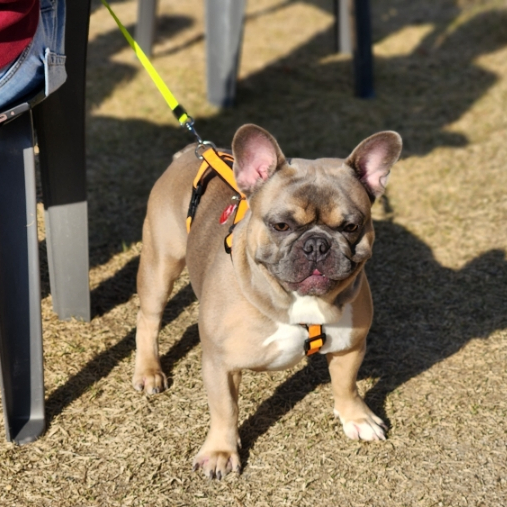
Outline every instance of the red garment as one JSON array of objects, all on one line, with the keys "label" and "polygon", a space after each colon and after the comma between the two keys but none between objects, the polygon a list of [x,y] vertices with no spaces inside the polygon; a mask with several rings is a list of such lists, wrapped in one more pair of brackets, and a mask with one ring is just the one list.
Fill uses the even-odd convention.
[{"label": "red garment", "polygon": [[0,0],[0,69],[15,60],[29,44],[33,38],[37,28],[39,17],[39,0]]}]

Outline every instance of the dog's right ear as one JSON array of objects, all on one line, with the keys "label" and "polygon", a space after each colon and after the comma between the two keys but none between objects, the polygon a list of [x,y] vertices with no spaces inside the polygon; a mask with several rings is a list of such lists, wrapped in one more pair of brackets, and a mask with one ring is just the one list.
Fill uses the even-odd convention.
[{"label": "dog's right ear", "polygon": [[238,129],[233,139],[232,148],[234,159],[233,169],[235,178],[239,188],[245,195],[249,196],[266,180],[273,175],[277,168],[284,164],[285,158],[274,137],[262,128],[252,124],[247,124]]}]

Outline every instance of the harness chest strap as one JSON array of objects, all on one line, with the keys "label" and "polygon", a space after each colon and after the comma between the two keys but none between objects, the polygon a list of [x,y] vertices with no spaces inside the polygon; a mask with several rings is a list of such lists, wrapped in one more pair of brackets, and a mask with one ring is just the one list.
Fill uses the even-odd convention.
[{"label": "harness chest strap", "polygon": [[[237,199],[239,199],[232,225],[229,233],[225,239],[224,245],[227,253],[231,254],[233,230],[236,224],[240,222],[244,217],[248,209],[248,203],[245,196],[239,189],[235,180],[233,171],[231,167],[227,162],[232,163],[234,159],[229,153],[219,152],[212,148],[208,148],[202,155],[203,161],[193,181],[193,185],[192,194],[186,221],[187,232],[189,232],[201,197],[205,188],[203,181],[204,176],[210,168],[218,173],[222,178],[238,195]],[[314,325],[300,324],[307,329],[309,336],[304,343],[304,351],[307,356],[311,355],[319,351],[326,342],[326,336],[322,329],[322,325]]]},{"label": "harness chest strap", "polygon": [[326,334],[323,332],[322,325],[311,325],[301,324],[308,329],[309,337],[305,340],[304,345],[305,355],[309,356],[317,352],[319,352],[326,342]]}]

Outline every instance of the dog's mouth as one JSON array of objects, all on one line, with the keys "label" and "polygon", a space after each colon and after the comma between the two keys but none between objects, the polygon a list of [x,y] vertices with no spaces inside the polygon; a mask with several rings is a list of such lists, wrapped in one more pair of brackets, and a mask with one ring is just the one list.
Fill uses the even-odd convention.
[{"label": "dog's mouth", "polygon": [[338,280],[334,280],[328,277],[317,269],[315,269],[310,275],[298,282],[286,282],[288,290],[299,292],[297,293],[301,295],[323,295],[330,291],[336,284]]},{"label": "dog's mouth", "polygon": [[268,263],[264,264],[267,269],[277,280],[280,285],[288,292],[296,292],[302,296],[309,295],[320,296],[324,296],[332,292],[345,280],[353,276],[360,264],[345,254],[338,251],[321,259],[317,262],[313,262],[303,255],[287,254],[277,262]]}]

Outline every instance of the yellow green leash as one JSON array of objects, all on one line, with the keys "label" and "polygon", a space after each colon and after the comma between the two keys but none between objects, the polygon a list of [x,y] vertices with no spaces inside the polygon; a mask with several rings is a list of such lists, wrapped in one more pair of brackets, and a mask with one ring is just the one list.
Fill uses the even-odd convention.
[{"label": "yellow green leash", "polygon": [[198,152],[202,146],[209,145],[214,147],[213,143],[207,141],[203,141],[197,132],[194,127],[194,120],[179,103],[160,76],[144,52],[138,44],[133,38],[118,18],[106,0],[101,0],[103,4],[108,10],[111,15],[116,22],[120,30],[135,53],[141,63],[158,89],[181,126],[186,128],[197,138],[198,144],[196,151],[196,155],[201,159],[201,157]]}]

